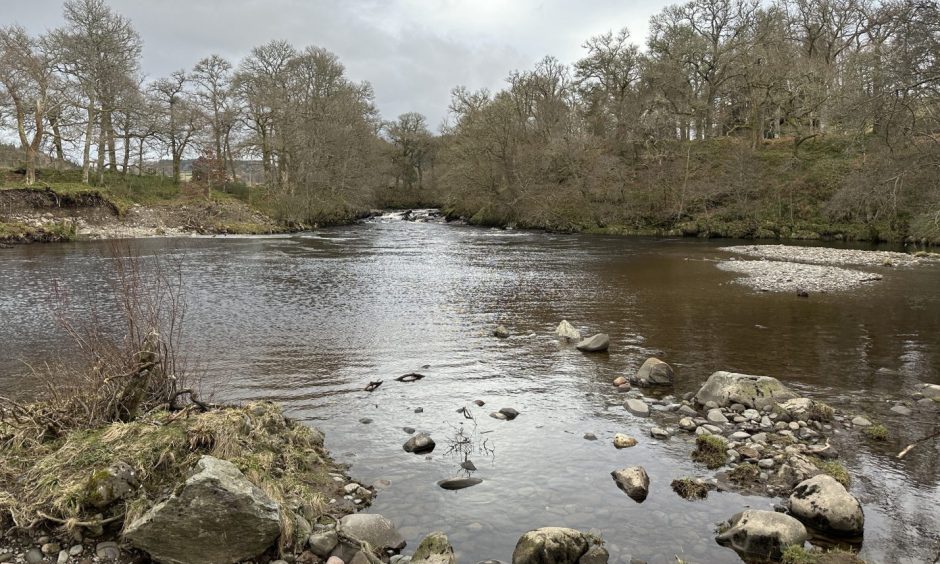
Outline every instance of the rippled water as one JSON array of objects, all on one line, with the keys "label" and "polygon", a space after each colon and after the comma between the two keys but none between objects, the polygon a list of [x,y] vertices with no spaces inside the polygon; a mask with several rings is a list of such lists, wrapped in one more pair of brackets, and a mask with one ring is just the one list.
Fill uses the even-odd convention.
[{"label": "rippled water", "polygon": [[[684,502],[668,488],[673,477],[711,474],[689,461],[689,439],[683,435],[663,442],[648,438],[653,421],[628,416],[610,383],[616,376],[631,373],[652,353],[677,367],[676,394],[696,389],[712,371],[723,369],[776,376],[802,393],[885,422],[893,437],[878,447],[852,434],[842,452],[867,516],[863,557],[876,562],[932,562],[940,543],[940,444],[918,446],[903,462],[892,457],[901,447],[937,426],[939,417],[918,412],[908,419],[890,414],[891,401],[907,397],[918,382],[940,383],[940,269],[935,265],[912,269],[882,269],[885,280],[845,294],[801,297],[753,293],[716,268],[713,261],[727,257],[714,242],[555,235],[392,221],[376,222],[289,237],[141,240],[131,243],[138,254],[163,253],[182,259],[189,305],[187,324],[191,353],[205,369],[217,398],[235,400],[265,398],[284,403],[290,413],[326,430],[328,446],[360,481],[390,480],[370,509],[396,521],[412,549],[426,532],[439,529],[448,533],[462,562],[493,558],[508,561],[517,538],[528,529],[549,525],[598,530],[607,541],[615,562],[635,557],[655,562],[736,562],[736,554],[713,543],[715,524],[746,507],[771,509],[774,499],[713,492],[705,502]],[[56,284],[68,290],[72,307],[88,310],[104,300],[109,275],[107,242],[0,248],[0,393],[27,395],[33,384],[23,361],[35,362],[67,348],[49,313],[51,288]],[[462,491],[442,491],[435,482],[459,474],[460,455],[447,453],[449,441],[460,431],[472,440],[472,458],[484,483]],[[610,355],[584,355],[555,341],[551,331],[564,318],[586,333],[609,332],[612,343]],[[648,499],[639,505],[617,489],[609,472],[634,463],[645,466],[653,481]],[[405,425],[430,432],[439,445],[429,457],[404,453]],[[610,443],[614,432],[639,437],[639,446],[617,452]],[[486,414],[507,405],[523,413],[514,422],[497,421]],[[488,336],[496,323],[506,325],[514,335],[505,341]],[[427,376],[417,383],[398,383],[392,378],[416,370]],[[373,394],[361,390],[370,380],[385,380]],[[469,404],[474,421],[455,411]],[[596,433],[598,441],[583,440],[585,432]]]}]

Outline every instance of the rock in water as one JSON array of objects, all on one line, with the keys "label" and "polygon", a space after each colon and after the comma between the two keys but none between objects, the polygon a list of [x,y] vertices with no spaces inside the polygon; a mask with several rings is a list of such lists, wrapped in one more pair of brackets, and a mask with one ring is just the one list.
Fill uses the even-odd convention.
[{"label": "rock in water", "polygon": [[634,438],[621,433],[617,433],[614,437],[613,442],[615,448],[620,449],[632,447],[637,444],[637,440]]},{"label": "rock in water", "polygon": [[437,485],[443,489],[450,490],[457,490],[467,488],[481,483],[484,481],[479,478],[462,478],[457,477],[453,478],[450,478],[437,482]]},{"label": "rock in water", "polygon": [[802,546],[809,536],[802,523],[787,515],[771,511],[747,510],[733,516],[721,529],[715,541],[724,546],[728,546],[738,552],[747,555],[775,559],[781,558],[784,548],[793,545]]},{"label": "rock in water", "polygon": [[127,527],[124,536],[133,546],[148,553],[153,559],[164,563],[179,564],[223,563],[249,560],[268,549],[280,533],[280,507],[262,491],[253,485],[232,463],[209,456],[203,456],[196,465],[194,475],[188,479],[180,490],[165,501],[157,504]]},{"label": "rock in water", "polygon": [[574,341],[580,341],[582,337],[579,331],[572,326],[567,320],[562,320],[555,331],[557,336],[569,342]]},{"label": "rock in water", "polygon": [[646,360],[631,380],[632,383],[642,386],[668,386],[673,384],[674,378],[674,372],[671,366],[658,358],[653,357]]},{"label": "rock in water", "polygon": [[405,540],[397,530],[391,521],[378,514],[358,513],[344,516],[340,521],[340,531],[358,540],[367,542],[374,548],[380,551],[387,551],[398,552],[406,545]]},{"label": "rock in water", "polygon": [[864,514],[859,501],[846,490],[842,484],[827,474],[820,474],[799,483],[790,496],[788,503],[789,512],[799,520],[812,527],[826,533],[842,536],[861,536],[864,529]]},{"label": "rock in water", "polygon": [[403,448],[406,452],[410,452],[416,454],[420,454],[429,453],[433,451],[435,447],[435,443],[431,437],[426,433],[418,433],[409,439],[404,443]]},{"label": "rock in water", "polygon": [[739,403],[747,407],[759,409],[799,397],[776,379],[771,377],[748,375],[719,371],[712,374],[696,394],[695,398],[698,403],[705,404],[710,401],[714,401],[720,406],[725,407],[734,403]]},{"label": "rock in water", "polygon": [[582,556],[588,552],[591,543],[585,534],[573,529],[557,527],[545,527],[525,533],[518,541],[512,555],[512,564],[576,564]]},{"label": "rock in water", "polygon": [[581,341],[577,343],[576,348],[583,352],[603,352],[608,350],[609,346],[609,336],[606,334],[600,333]]},{"label": "rock in water", "polygon": [[618,487],[626,493],[630,498],[641,504],[646,498],[648,494],[650,481],[647,473],[643,467],[639,466],[632,466],[611,472],[611,474]]},{"label": "rock in water", "polygon": [[431,533],[422,540],[411,559],[411,563],[416,564],[456,564],[456,558],[454,550],[445,534],[439,530]]},{"label": "rock in water", "polygon": [[650,410],[648,405],[640,399],[632,398],[624,401],[624,406],[627,411],[632,414],[639,417],[650,417]]},{"label": "rock in water", "polygon": [[500,324],[493,332],[493,336],[501,339],[505,339],[509,337],[510,333],[508,329]]},{"label": "rock in water", "polygon": [[509,407],[503,407],[498,412],[505,416],[506,420],[513,420],[520,414],[516,409]]}]

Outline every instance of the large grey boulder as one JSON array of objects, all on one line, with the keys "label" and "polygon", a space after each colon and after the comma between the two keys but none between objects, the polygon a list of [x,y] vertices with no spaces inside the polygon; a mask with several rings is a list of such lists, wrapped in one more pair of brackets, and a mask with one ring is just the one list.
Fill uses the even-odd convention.
[{"label": "large grey boulder", "polygon": [[632,466],[613,471],[611,474],[618,487],[627,494],[630,498],[641,504],[648,496],[650,480],[648,475],[644,468],[640,466]]},{"label": "large grey boulder", "polygon": [[431,533],[422,540],[411,559],[411,563],[416,564],[456,564],[456,557],[453,548],[444,532],[437,531]]},{"label": "large grey boulder", "polygon": [[698,403],[705,404],[710,401],[714,401],[720,406],[725,407],[738,402],[746,407],[758,409],[798,397],[795,393],[790,390],[775,378],[764,376],[758,376],[719,371],[712,374],[696,394],[695,398]]},{"label": "large grey boulder", "polygon": [[588,554],[593,540],[583,533],[575,529],[556,527],[546,527],[527,532],[518,541],[512,556],[512,564],[577,564],[582,557]]},{"label": "large grey boulder", "polygon": [[436,445],[432,438],[426,433],[418,433],[410,438],[404,443],[403,448],[406,452],[417,454],[422,454],[432,452]]},{"label": "large grey boulder", "polygon": [[165,501],[157,504],[126,528],[124,538],[135,547],[146,552],[156,561],[172,564],[232,563],[250,559],[262,553],[270,547],[280,533],[280,510],[278,504],[250,482],[233,463],[204,455],[196,465],[194,474],[188,479],[180,490]]},{"label": "large grey boulder", "polygon": [[391,521],[378,514],[359,513],[344,516],[340,521],[340,530],[347,535],[359,540],[367,542],[374,548],[380,551],[390,551],[397,552],[404,548],[406,542]]},{"label": "large grey boulder", "polygon": [[861,536],[864,529],[864,515],[860,502],[846,490],[843,485],[829,475],[820,474],[799,483],[789,497],[788,504],[789,513],[806,524],[823,532],[843,536]]},{"label": "large grey boulder", "polygon": [[609,336],[606,334],[600,333],[592,336],[581,341],[576,344],[577,349],[583,352],[603,352],[608,350],[609,346]]},{"label": "large grey boulder", "polygon": [[673,384],[674,380],[674,372],[671,366],[665,362],[655,357],[652,357],[646,360],[630,381],[636,385],[645,386],[668,386]]},{"label": "large grey boulder", "polygon": [[575,342],[581,341],[582,338],[580,332],[575,328],[566,320],[562,320],[556,329],[556,335],[563,340],[570,342],[574,341]]},{"label": "large grey boulder", "polygon": [[808,536],[806,529],[799,521],[787,515],[771,511],[747,510],[733,516],[722,528],[715,540],[720,544],[731,548],[740,553],[766,558],[779,559],[782,555],[783,550],[792,545],[803,546]]}]

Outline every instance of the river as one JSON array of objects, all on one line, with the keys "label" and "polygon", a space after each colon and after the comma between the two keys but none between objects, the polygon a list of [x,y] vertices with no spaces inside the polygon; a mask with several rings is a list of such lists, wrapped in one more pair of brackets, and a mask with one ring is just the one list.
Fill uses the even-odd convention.
[{"label": "river", "polygon": [[[362,483],[389,480],[370,509],[395,521],[413,549],[427,531],[445,530],[463,563],[492,558],[509,561],[517,538],[528,529],[551,525],[597,531],[605,538],[614,562],[640,558],[653,562],[739,562],[735,553],[713,542],[716,524],[745,508],[769,509],[781,500],[713,492],[706,501],[688,502],[671,492],[672,478],[713,473],[689,461],[690,438],[683,433],[662,442],[648,436],[654,420],[630,417],[610,381],[635,371],[648,356],[657,355],[677,368],[676,395],[695,390],[714,370],[726,370],[775,376],[800,393],[884,422],[891,433],[887,443],[876,444],[857,434],[842,438],[842,461],[854,476],[851,491],[861,499],[867,519],[862,556],[872,562],[933,562],[940,542],[940,444],[936,441],[915,448],[905,460],[895,460],[896,451],[937,426],[937,412],[900,417],[888,410],[921,382],[940,383],[940,265],[887,270],[883,280],[846,293],[798,296],[754,292],[714,266],[728,242],[551,234],[384,220],[284,237],[148,239],[129,242],[135,254],[174,257],[182,264],[188,308],[185,323],[189,357],[205,376],[205,387],[219,400],[269,399],[282,403],[290,414],[325,430],[329,449]],[[39,393],[27,366],[68,352],[70,345],[50,315],[54,287],[64,288],[75,311],[96,311],[106,319],[109,242],[82,242],[0,249],[0,393],[22,396]],[[557,343],[552,330],[564,318],[586,333],[605,332],[611,335],[610,354],[586,355]],[[448,453],[449,441],[462,432],[483,484],[455,492],[437,488],[436,481],[460,474],[460,454]],[[652,480],[649,497],[640,505],[618,490],[609,472],[635,463],[645,466]],[[419,457],[402,451],[407,426],[430,432],[439,445],[431,455]],[[616,451],[610,441],[617,431],[639,438],[638,447]],[[487,414],[501,407],[514,407],[522,414],[513,421],[498,421]],[[513,335],[502,341],[490,335],[497,323],[505,325]],[[406,384],[393,379],[411,371],[427,376]],[[385,381],[374,393],[362,390],[373,379]],[[469,405],[472,421],[456,411]],[[589,431],[601,440],[584,440]]]}]

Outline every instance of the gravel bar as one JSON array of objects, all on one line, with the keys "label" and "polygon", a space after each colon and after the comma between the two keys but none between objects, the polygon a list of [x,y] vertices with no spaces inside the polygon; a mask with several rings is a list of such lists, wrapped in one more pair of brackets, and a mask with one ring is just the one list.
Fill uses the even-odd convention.
[{"label": "gravel bar", "polygon": [[760,291],[773,292],[813,293],[832,292],[852,289],[867,283],[883,279],[880,274],[838,267],[771,260],[731,260],[718,263],[719,269],[746,275],[734,281]]},{"label": "gravel bar", "polygon": [[721,250],[761,259],[825,265],[886,266],[910,266],[926,261],[907,253],[885,251],[876,251],[788,245],[742,245],[737,246],[722,247]]}]

